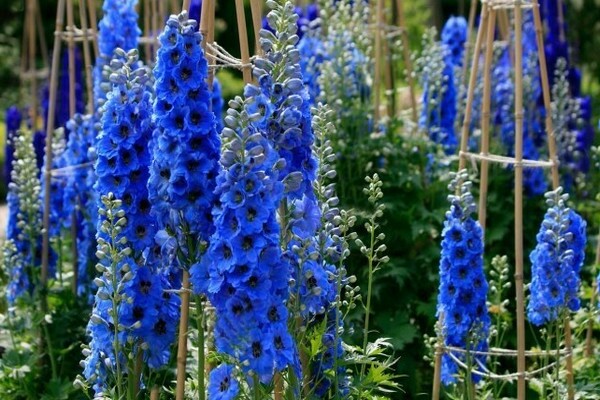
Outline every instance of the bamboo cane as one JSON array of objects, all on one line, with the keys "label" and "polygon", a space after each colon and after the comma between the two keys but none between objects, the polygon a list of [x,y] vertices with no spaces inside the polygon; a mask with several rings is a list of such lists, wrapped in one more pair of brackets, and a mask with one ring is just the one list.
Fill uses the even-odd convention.
[{"label": "bamboo cane", "polygon": [[517,327],[517,369],[518,373],[517,392],[518,400],[525,400],[526,394],[525,369],[526,371],[525,345],[524,287],[523,282],[523,169],[522,161],[523,157],[523,75],[522,38],[522,14],[521,1],[517,0],[515,10],[515,103],[514,107],[515,113],[515,158],[516,162],[514,166],[515,181],[514,186],[515,203],[514,207],[515,217],[514,225],[515,233],[515,276]]},{"label": "bamboo cane", "polygon": [[481,11],[481,24],[478,31],[473,55],[467,95],[466,105],[461,134],[461,139],[459,159],[459,171],[465,168],[467,159],[465,153],[467,152],[469,136],[469,132],[472,116],[473,101],[477,77],[479,60],[479,56],[487,28],[489,17],[489,12],[487,3],[484,3]]},{"label": "bamboo cane", "polygon": [[160,394],[160,388],[156,386],[152,388],[150,395],[150,400],[159,400]]},{"label": "bamboo cane", "polygon": [[463,64],[461,72],[462,74],[462,80],[463,84],[467,84],[467,71],[468,61],[471,54],[472,45],[471,44],[471,36],[474,29],[475,19],[477,8],[478,0],[471,0],[468,23],[467,35],[466,37]]},{"label": "bamboo cane", "polygon": [[[93,39],[92,41],[95,59],[99,58],[99,53],[98,42],[96,38],[98,37],[98,33],[96,8],[96,4],[94,0],[87,0],[87,2],[90,18],[90,27],[92,34]],[[86,0],[81,0],[84,1]]]},{"label": "bamboo cane", "polygon": [[[491,116],[490,112],[491,104],[491,73],[493,66],[493,48],[495,27],[496,15],[496,11],[493,7],[489,12],[486,39],[484,67],[483,100],[481,120],[481,154],[486,158],[489,154],[490,132],[490,120]],[[489,162],[485,158],[481,160],[480,181],[479,208],[479,220],[482,230],[485,234],[487,207],[488,178],[489,174]]]},{"label": "bamboo cane", "polygon": [[249,48],[248,43],[246,22],[245,18],[244,1],[242,0],[235,0],[237,23],[239,37],[241,56],[243,67],[242,69],[243,73],[243,78],[245,83],[251,83],[252,79],[251,74]]},{"label": "bamboo cane", "polygon": [[[144,14],[143,17],[144,31],[147,36],[150,31],[150,8],[151,8],[149,4],[151,0],[144,0],[143,6],[143,10]],[[150,41],[146,41],[144,44],[145,56],[146,64],[150,64],[151,57],[152,51]]]},{"label": "bamboo cane", "polygon": [[[27,6],[28,10],[27,14],[29,15],[27,31],[28,31],[29,70],[31,74],[31,96],[30,101],[32,125],[32,129],[35,131],[37,124],[37,106],[38,108],[37,99],[37,86],[36,65],[36,39],[34,21],[35,15],[37,11],[37,7],[36,6],[37,0],[27,0]],[[42,53],[46,50],[42,49]]]},{"label": "bamboo cane", "polygon": [[260,44],[260,31],[262,27],[262,12],[260,2],[260,0],[250,0],[250,2],[252,17],[254,33],[255,41],[255,54],[261,54],[262,50]]},{"label": "bamboo cane", "polygon": [[403,5],[403,0],[396,0],[397,16],[397,24],[401,30],[402,36],[402,46],[403,60],[406,72],[406,77],[408,82],[411,105],[411,112],[413,123],[412,135],[416,133],[418,125],[418,109],[416,95],[415,82],[413,74],[413,68],[410,53],[409,39],[408,32]]},{"label": "bamboo cane", "polygon": [[88,36],[87,9],[85,1],[81,1],[79,9],[80,13],[81,28],[84,33],[83,38],[83,50],[85,71],[86,81],[87,101],[88,113],[94,113],[93,79],[92,74],[92,64],[90,50],[90,45]]},{"label": "bamboo cane", "polygon": [[179,326],[177,361],[176,400],[184,400],[186,375],[187,353],[188,322],[189,318],[190,287],[189,274],[187,270],[183,270],[183,275],[181,297],[181,312]]}]

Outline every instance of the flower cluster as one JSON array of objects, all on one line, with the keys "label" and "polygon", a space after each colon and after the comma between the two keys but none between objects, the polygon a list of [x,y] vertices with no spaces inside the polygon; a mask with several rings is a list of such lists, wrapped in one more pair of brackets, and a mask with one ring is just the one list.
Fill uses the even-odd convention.
[{"label": "flower cluster", "polygon": [[14,155],[14,150],[13,141],[21,125],[22,117],[20,110],[16,106],[12,106],[7,109],[5,118],[6,124],[6,132],[5,151],[4,153],[5,157],[3,169],[3,176],[8,184],[11,180],[11,173],[13,165]]},{"label": "flower cluster", "polygon": [[[18,255],[19,261],[8,271],[10,278],[7,289],[7,297],[9,304],[13,304],[20,297],[31,291],[38,280],[37,272],[41,259],[41,223],[40,185],[31,134],[26,131],[20,131],[13,137],[14,156],[12,175],[12,181],[9,185],[9,192],[7,197],[8,209],[8,216],[7,239],[14,243]],[[54,272],[49,271],[49,277]]]},{"label": "flower cluster", "polygon": [[178,235],[176,242],[181,244],[181,250],[188,260],[179,260],[188,266],[197,260],[214,228],[211,213],[214,201],[215,180],[217,175],[220,143],[216,129],[215,116],[210,110],[212,100],[206,81],[208,65],[201,46],[202,35],[196,30],[196,21],[189,19],[187,13],[183,12],[179,16],[171,15],[159,40],[161,45],[154,71],[156,96],[153,107],[153,117],[156,125],[152,141],[152,160],[148,190],[153,213],[157,219],[159,230],[165,230],[168,235],[161,235],[164,239]]},{"label": "flower cluster", "polygon": [[[127,243],[126,257],[101,264],[111,274],[116,274],[118,270],[123,271],[129,276],[116,286],[103,273],[96,298],[95,305],[96,315],[109,322],[110,313],[104,316],[103,312],[115,307],[115,301],[124,300],[117,308],[118,324],[127,328],[122,332],[106,335],[107,324],[91,321],[88,330],[92,339],[85,377],[90,379],[90,371],[98,370],[99,349],[115,340],[128,345],[131,353],[143,352],[144,357],[150,368],[159,368],[168,363],[170,356],[170,348],[175,336],[178,317],[178,298],[166,291],[172,289],[166,275],[160,273],[160,249],[153,245],[157,224],[151,214],[151,207],[146,186],[149,176],[150,156],[147,144],[152,134],[151,112],[152,108],[151,76],[146,68],[135,68],[138,60],[137,49],[126,53],[118,48],[110,64],[112,71],[110,75],[113,87],[107,96],[102,118],[102,131],[98,138],[97,158],[95,168],[98,180],[95,188],[100,193],[104,207],[111,196],[119,196],[117,217],[118,243]],[[114,232],[105,228],[114,222],[108,211],[101,213],[98,222],[98,255],[103,256],[115,249],[108,244],[115,241]],[[109,301],[117,293],[117,298]]]},{"label": "flower cluster", "polygon": [[455,130],[455,123],[457,112],[456,90],[454,76],[454,57],[450,50],[443,44],[435,40],[435,30],[430,30],[424,37],[423,53],[417,61],[417,67],[420,72],[420,79],[423,89],[423,107],[419,121],[420,127],[426,130],[433,142],[441,144],[447,154],[455,153],[458,143]]},{"label": "flower cluster", "polygon": [[462,67],[468,27],[465,18],[461,17],[450,17],[446,22],[441,33],[441,42],[445,45],[449,52],[448,60],[453,66]]},{"label": "flower cluster", "polygon": [[[297,356],[295,347],[287,328],[288,311],[285,305],[288,294],[289,266],[282,256],[280,246],[280,229],[277,219],[277,210],[284,195],[284,185],[279,178],[285,163],[261,131],[262,116],[256,111],[257,102],[261,101],[259,88],[247,86],[246,93],[256,93],[257,97],[249,96],[244,100],[238,97],[231,101],[225,120],[226,126],[223,131],[224,149],[221,159],[222,169],[218,176],[216,192],[221,206],[215,210],[215,222],[216,230],[210,241],[207,255],[203,260],[208,277],[207,293],[216,310],[215,343],[218,351],[229,355],[239,362],[244,372],[254,371],[262,383],[270,382],[275,371],[280,371],[291,365],[297,368]],[[192,276],[194,287],[198,290],[203,281]],[[273,106],[267,102],[266,107]]]},{"label": "flower cluster", "polygon": [[311,126],[310,97],[303,83],[303,78],[299,63],[300,57],[299,51],[295,47],[297,40],[294,22],[296,16],[290,9],[291,3],[279,7],[278,12],[269,12],[267,19],[276,32],[272,33],[264,28],[261,32],[261,46],[265,55],[255,60],[254,74],[258,80],[258,87],[248,86],[245,90],[245,95],[254,99],[248,111],[258,116],[254,124],[273,145],[275,149],[286,162],[281,177],[288,177],[292,173],[297,174],[298,186],[287,193],[290,199],[300,199],[304,196],[314,199],[311,181],[315,180],[316,162],[313,156],[311,147],[314,141],[314,137]]},{"label": "flower cluster", "polygon": [[97,206],[93,186],[95,182],[95,174],[91,164],[95,157],[91,150],[98,128],[92,115],[85,115],[75,114],[71,120],[67,122],[66,128],[70,132],[66,147],[61,158],[62,165],[70,170],[66,176],[66,180],[64,185],[62,210],[64,227],[76,230],[77,234],[76,238],[78,273],[78,281],[77,285],[79,294],[90,294],[90,284],[94,273],[95,257],[96,214]]},{"label": "flower cluster", "polygon": [[[142,344],[148,364],[152,368],[159,368],[168,362],[178,320],[178,298],[165,291],[172,288],[166,276],[157,272],[161,263],[156,258],[154,241],[157,225],[151,213],[151,207],[146,186],[149,177],[150,155],[147,145],[152,135],[151,113],[152,96],[150,90],[152,85],[150,73],[144,68],[133,69],[138,60],[136,49],[126,54],[118,49],[115,53],[118,57],[111,60],[113,90],[108,93],[102,120],[102,130],[98,139],[97,158],[95,166],[98,179],[96,189],[102,195],[114,192],[122,201],[121,207],[128,219],[127,225],[122,227],[122,235],[130,245],[133,257],[129,262],[129,269],[133,276],[130,282],[124,285],[123,290],[129,301],[120,308],[120,319],[128,326],[138,324],[130,333],[137,338],[134,342]],[[99,219],[99,230],[104,221],[104,217]]]},{"label": "flower cluster", "polygon": [[138,15],[136,11],[136,6],[139,0],[105,0],[102,7],[104,14],[98,25],[98,41],[99,55],[94,68],[94,91],[95,103],[98,107],[106,99],[106,78],[102,76],[104,68],[110,61],[114,52],[118,47],[127,51],[133,49],[137,49],[139,37],[141,35],[141,31],[138,26]]},{"label": "flower cluster", "polygon": [[578,295],[580,283],[579,273],[583,263],[586,240],[586,223],[578,214],[566,206],[568,195],[562,193],[562,187],[545,194],[549,208],[545,215],[539,232],[536,237],[537,245],[530,255],[530,259],[532,263],[532,280],[530,288],[530,298],[527,308],[527,315],[531,323],[538,326],[557,320],[566,310],[577,311],[580,306]]},{"label": "flower cluster", "polygon": [[[311,23],[317,19],[319,15],[319,10],[317,4],[311,3],[304,7],[298,6],[294,7],[293,12],[296,17],[296,29],[298,33],[299,38],[303,37],[305,33],[309,32],[312,27]],[[264,17],[262,23],[262,28],[271,32],[275,33],[277,28],[270,23],[267,17]],[[288,17],[293,16],[292,14],[289,14]]]},{"label": "flower cluster", "polygon": [[[329,138],[335,134],[335,128],[331,122],[332,114],[328,106],[319,105],[313,112],[313,129],[315,136],[314,153],[318,158],[317,178],[313,185],[318,202],[318,210],[314,211],[314,216],[308,215],[304,219],[296,218],[292,225],[292,231],[302,246],[296,246],[300,264],[296,272],[296,288],[291,288],[300,303],[300,312],[306,327],[319,329],[325,326],[321,341],[322,347],[320,352],[311,362],[310,384],[318,398],[328,398],[330,392],[347,394],[348,382],[345,375],[345,368],[335,361],[342,359],[344,353],[341,336],[343,325],[340,308],[336,300],[343,287],[349,283],[345,270],[342,264],[344,257],[341,245],[333,239],[343,236],[339,227],[340,213],[337,207],[338,201],[335,191],[335,184],[329,182],[335,173],[333,166],[335,155]],[[315,235],[302,240],[306,232],[293,232],[297,229],[313,231]],[[310,223],[316,224],[316,228],[305,228]],[[335,382],[339,385],[333,388]]]},{"label": "flower cluster", "polygon": [[[450,209],[446,214],[446,220],[444,224],[440,265],[440,282],[437,313],[441,323],[444,344],[470,350],[481,351],[487,350],[487,339],[490,326],[490,320],[486,304],[488,286],[483,269],[483,236],[481,225],[470,216],[476,209],[471,191],[471,182],[467,181],[467,174],[464,169],[454,177],[449,187],[455,194],[448,196],[451,203]],[[455,382],[458,366],[446,353],[442,360],[442,382],[449,384]],[[486,356],[477,355],[478,362],[485,363]],[[464,360],[464,354],[454,354]]]},{"label": "flower cluster", "polygon": [[[65,218],[63,211],[63,197],[65,181],[63,176],[58,175],[51,178],[50,193],[49,228],[49,235],[50,239],[57,239],[60,237],[62,225]],[[63,155],[66,146],[64,134],[64,128],[59,128],[54,133],[52,147],[52,169],[58,169],[65,166],[65,162]],[[43,201],[46,189],[46,179],[41,179],[41,191],[40,200],[42,203],[42,210],[45,205]],[[44,157],[44,171],[46,167],[47,160]]]}]

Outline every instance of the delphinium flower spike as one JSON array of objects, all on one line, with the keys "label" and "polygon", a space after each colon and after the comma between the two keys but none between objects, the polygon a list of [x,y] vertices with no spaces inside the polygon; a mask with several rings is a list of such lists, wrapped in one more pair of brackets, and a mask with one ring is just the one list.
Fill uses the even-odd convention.
[{"label": "delphinium flower spike", "polygon": [[[343,264],[347,254],[340,226],[342,220],[338,206],[339,201],[335,192],[335,184],[331,182],[335,174],[334,165],[335,157],[330,138],[335,135],[335,128],[332,122],[333,116],[328,106],[319,105],[313,112],[312,126],[315,137],[313,151],[318,160],[318,166],[313,186],[317,200],[319,221],[315,236],[299,241],[301,246],[295,245],[298,250],[304,248],[304,251],[297,251],[300,265],[296,286],[292,288],[292,294],[296,291],[300,301],[301,314],[308,329],[321,329],[325,325],[320,351],[311,361],[310,369],[311,375],[307,377],[311,388],[317,398],[335,398],[348,395],[349,380],[342,362],[344,354],[342,343],[343,322],[340,307],[342,291],[350,282]],[[292,229],[294,231],[302,228],[303,223],[299,219]]]},{"label": "delphinium flower spike", "polygon": [[457,113],[456,104],[456,94],[454,74],[454,56],[450,49],[441,43],[435,40],[436,30],[432,29],[425,34],[423,39],[424,49],[422,55],[417,61],[417,69],[420,73],[420,79],[423,89],[423,107],[419,122],[420,128],[426,130],[432,140],[442,146],[447,154],[453,154],[456,150],[458,142],[455,131],[455,121]]},{"label": "delphinium flower spike", "polygon": [[[238,97],[230,101],[224,128],[222,133],[224,146],[221,161],[222,169],[219,174],[216,192],[220,205],[215,211],[215,229],[205,261],[208,266],[208,295],[216,310],[215,343],[218,352],[228,355],[229,364],[235,363],[246,373],[252,373],[258,381],[269,384],[275,371],[281,371],[290,365],[294,367],[296,375],[300,376],[296,351],[287,327],[288,313],[285,304],[288,294],[289,267],[286,261],[282,260],[280,244],[280,229],[277,219],[277,210],[283,198],[286,185],[280,178],[285,162],[262,132],[265,115],[258,110],[269,108],[270,103],[262,98],[260,88],[249,85],[245,89],[246,99]],[[218,376],[215,371],[210,377],[211,385]],[[256,108],[259,101],[263,103],[263,108]]]},{"label": "delphinium flower spike", "polygon": [[[8,208],[8,216],[7,239],[12,241],[16,248],[20,262],[16,263],[8,273],[10,278],[7,288],[7,299],[11,305],[20,297],[28,293],[30,294],[39,280],[38,272],[40,263],[41,248],[40,243],[41,219],[40,184],[33,145],[30,131],[18,131],[13,140],[14,154],[12,177],[7,198]],[[49,271],[51,277],[52,271]]]},{"label": "delphinium flower spike", "polygon": [[[153,130],[151,118],[153,94],[152,89],[152,76],[146,67],[138,67],[138,54],[136,49],[126,53],[118,48],[110,64],[113,89],[108,93],[102,118],[102,130],[98,141],[96,168],[97,180],[96,190],[102,196],[112,193],[122,201],[122,209],[127,217],[128,225],[122,230],[132,249],[130,270],[134,275],[130,285],[126,285],[124,291],[132,301],[121,308],[123,321],[141,324],[132,333],[138,337],[150,367],[157,369],[169,361],[169,348],[174,339],[176,322],[178,318],[178,299],[166,292],[172,288],[163,274],[159,273],[160,261],[155,254],[161,251],[156,248],[154,239],[157,229],[156,219],[151,214],[151,205],[148,194],[147,185],[151,160],[148,146]],[[102,215],[98,222],[99,229],[105,219]]]},{"label": "delphinium flower spike", "polygon": [[[214,114],[210,111],[211,95],[205,82],[208,71],[208,65],[201,46],[202,35],[196,30],[196,21],[189,19],[185,11],[178,16],[172,15],[159,39],[161,43],[154,72],[156,79],[155,87],[156,95],[153,107],[156,128],[152,140],[152,160],[148,190],[153,213],[158,220],[158,225],[164,244],[169,240],[177,244],[178,261],[181,268],[188,269],[199,260],[214,229],[211,215],[214,199],[215,179],[217,175],[220,143],[216,130]],[[203,272],[198,270],[198,279],[202,280]]]},{"label": "delphinium flower spike", "polygon": [[[472,184],[468,179],[467,170],[462,170],[454,176],[449,188],[454,194],[448,196],[451,206],[447,213],[444,224],[440,265],[440,284],[438,298],[437,314],[441,323],[444,345],[457,347],[474,351],[486,351],[488,346],[487,340],[490,323],[486,302],[488,286],[483,268],[483,234],[479,223],[472,218],[471,214],[477,209],[471,191]],[[445,353],[442,359],[442,383],[447,384],[455,383],[458,365]],[[482,355],[471,355],[472,368],[480,370],[475,361],[485,363],[486,357]],[[465,354],[454,353],[455,356],[465,361]],[[474,374],[473,382],[481,378]]]},{"label": "delphinium flower spike", "polygon": [[580,284],[579,273],[584,260],[586,239],[586,222],[574,211],[567,207],[568,194],[564,194],[561,187],[545,194],[546,200],[549,207],[536,238],[538,243],[530,255],[532,264],[532,279],[530,289],[530,298],[527,308],[527,315],[530,322],[536,326],[555,321],[569,311],[577,311],[581,305],[578,296]]},{"label": "delphinium flower spike", "polygon": [[96,239],[97,206],[95,192],[93,188],[95,181],[95,173],[91,165],[95,156],[92,150],[96,134],[99,129],[96,125],[95,118],[91,115],[85,115],[75,114],[72,119],[67,122],[66,129],[70,131],[69,137],[62,157],[64,167],[71,168],[71,172],[67,175],[63,195],[63,212],[64,218],[62,222],[66,228],[73,229],[72,224],[75,223],[75,229],[77,233],[75,238],[78,257],[77,262],[78,273],[77,278],[77,291],[79,295],[92,295],[91,283],[94,274]]},{"label": "delphinium flower spike", "polygon": [[94,90],[95,104],[98,109],[106,98],[106,91],[111,88],[106,76],[103,75],[104,67],[108,65],[113,56],[113,52],[118,48],[128,51],[132,49],[137,49],[139,37],[141,35],[141,31],[138,26],[138,15],[136,11],[136,6],[139,0],[104,0],[102,8],[104,14],[98,25],[98,43],[99,55],[94,68]]}]

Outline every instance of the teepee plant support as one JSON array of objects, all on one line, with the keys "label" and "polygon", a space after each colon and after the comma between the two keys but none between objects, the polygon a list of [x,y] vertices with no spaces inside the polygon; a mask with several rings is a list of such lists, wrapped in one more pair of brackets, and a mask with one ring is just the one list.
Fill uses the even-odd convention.
[{"label": "teepee plant support", "polygon": [[[543,33],[538,1],[506,0],[482,0],[481,21],[475,44],[470,72],[465,113],[462,127],[459,157],[459,170],[465,169],[468,161],[481,163],[480,173],[479,221],[485,233],[488,177],[490,163],[514,166],[514,219],[515,268],[514,279],[516,294],[516,309],[517,349],[490,349],[485,355],[500,355],[517,357],[517,372],[507,375],[485,374],[490,379],[517,379],[517,400],[526,400],[526,379],[544,371],[544,367],[534,371],[526,371],[526,357],[535,357],[536,353],[526,352],[525,333],[525,315],[523,271],[524,258],[523,243],[523,168],[550,168],[553,188],[559,187],[558,161],[551,112],[546,113],[545,127],[548,143],[549,161],[528,160],[523,158],[523,51],[522,47],[523,15],[524,10],[531,10],[534,20],[544,106],[547,111],[551,109],[550,94],[543,40]],[[491,85],[492,53],[496,20],[502,21],[506,12],[512,13],[514,17],[514,63],[515,157],[489,153],[489,134]],[[472,116],[473,101],[481,51],[484,55],[483,70],[484,86],[481,127],[481,148],[478,154],[469,152],[467,147]],[[556,360],[557,366],[563,356],[566,360],[568,400],[574,400],[573,366],[572,361],[572,342],[570,324],[567,316],[565,323],[565,348],[556,352],[560,358]],[[452,353],[458,350],[444,347],[442,339],[438,339],[435,351],[435,364],[432,400],[438,400],[440,396],[440,375],[442,354],[447,354],[459,362]]]},{"label": "teepee plant support", "polygon": [[[52,144],[54,131],[58,84],[58,75],[60,68],[60,55],[63,44],[67,44],[68,54],[69,98],[69,114],[71,118],[75,113],[75,46],[78,42],[83,44],[83,48],[88,98],[88,107],[92,112],[93,106],[93,100],[91,84],[91,62],[90,45],[97,51],[96,38],[96,31],[95,6],[92,1],[80,0],[80,21],[81,28],[76,25],[73,0],[58,0],[51,67],[50,71],[48,119],[46,129],[45,168],[43,172],[44,183],[47,188],[51,188],[52,170]],[[42,295],[42,308],[46,306],[45,296],[48,279],[49,256],[50,190],[45,190],[43,204],[42,259],[40,283]],[[74,273],[73,290],[76,294],[77,286],[77,253],[75,243],[73,249],[73,257]],[[75,224],[72,222],[72,232],[74,239],[76,237]]]}]

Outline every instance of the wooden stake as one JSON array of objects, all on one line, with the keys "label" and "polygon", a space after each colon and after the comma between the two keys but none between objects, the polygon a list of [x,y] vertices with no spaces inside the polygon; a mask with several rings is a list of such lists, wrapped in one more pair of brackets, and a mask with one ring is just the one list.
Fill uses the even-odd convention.
[{"label": "wooden stake", "polygon": [[156,386],[152,388],[150,395],[150,400],[159,400],[160,394],[160,388]]},{"label": "wooden stake", "polygon": [[79,9],[80,13],[81,28],[84,33],[83,36],[83,46],[84,64],[86,81],[88,113],[93,113],[94,111],[93,81],[92,72],[92,64],[90,50],[90,45],[87,32],[88,32],[87,13],[85,1],[81,1]]},{"label": "wooden stake", "polygon": [[[483,72],[484,76],[483,89],[483,100],[481,120],[481,148],[480,153],[485,157],[489,155],[490,132],[490,120],[491,116],[490,112],[491,104],[491,72],[493,68],[493,48],[495,28],[496,10],[492,7],[489,12],[487,28],[484,67]],[[479,222],[485,235],[487,208],[487,202],[489,163],[486,159],[481,159],[480,182],[479,209]]]},{"label": "wooden stake", "polygon": [[[99,51],[97,38],[98,36],[98,29],[97,25],[98,21],[96,11],[96,5],[95,0],[87,0],[90,17],[90,28],[92,32],[93,41],[92,39],[93,45],[94,55],[96,59],[99,57]],[[84,1],[86,0],[81,0]]]},{"label": "wooden stake", "polygon": [[[44,169],[44,183],[46,188],[51,188],[51,174],[53,153],[52,152],[52,147],[55,119],[55,115],[59,67],[60,69],[60,58],[61,40],[59,35],[63,30],[65,7],[65,0],[58,0],[56,21],[55,26],[55,40],[53,50],[49,92],[49,105],[46,130],[46,144],[45,153],[46,161]],[[42,295],[42,308],[46,308],[46,292],[48,277],[49,255],[49,240],[50,190],[45,190],[44,195],[43,230],[42,231],[42,262],[40,276],[40,282]]]},{"label": "wooden stake", "polygon": [[244,82],[247,84],[252,82],[251,69],[249,64],[250,62],[249,47],[248,43],[246,22],[245,18],[244,1],[242,0],[235,0],[237,22],[240,46],[241,56],[241,60],[244,65],[243,70],[242,68]]},{"label": "wooden stake", "polygon": [[481,21],[476,40],[472,61],[471,69],[467,94],[467,98],[461,134],[461,141],[459,159],[459,171],[465,168],[467,159],[465,154],[468,148],[469,133],[472,116],[473,101],[478,72],[479,56],[482,44],[488,24],[489,16],[488,5],[484,2],[481,12]]},{"label": "wooden stake", "polygon": [[260,2],[260,0],[250,0],[251,11],[252,15],[254,33],[255,41],[255,54],[259,55],[263,53],[260,45],[260,31],[262,28],[262,12]]},{"label": "wooden stake", "polygon": [[[593,334],[594,322],[594,318],[589,318],[587,326],[585,352],[585,357],[591,357],[594,355]],[[590,302],[590,310],[594,310],[596,306],[596,299],[598,287],[598,282],[594,276],[594,278]],[[600,264],[600,232],[597,238],[596,254],[594,265],[597,269]]]},{"label": "wooden stake", "polygon": [[514,206],[515,218],[514,224],[515,234],[515,278],[517,325],[517,369],[518,373],[517,394],[518,400],[526,400],[526,390],[525,373],[526,369],[525,348],[525,320],[524,309],[523,258],[523,167],[522,163],[523,157],[523,84],[522,29],[522,10],[520,1],[517,1],[515,9],[515,113],[515,162],[514,169],[515,179],[514,188],[515,202]]},{"label": "wooden stake", "polygon": [[463,64],[461,72],[462,76],[461,80],[466,86],[467,82],[467,69],[469,57],[471,56],[471,48],[472,50],[471,39],[472,33],[474,29],[475,19],[477,8],[478,0],[471,0],[469,15],[468,24],[467,34],[465,43],[465,47],[463,59]]},{"label": "wooden stake", "polygon": [[177,361],[177,372],[176,395],[176,400],[184,400],[186,375],[187,351],[188,324],[189,318],[190,288],[189,273],[186,269],[183,272],[181,299],[181,313],[179,327]]},{"label": "wooden stake", "polygon": [[410,49],[408,31],[405,19],[405,15],[403,7],[403,0],[396,0],[397,16],[397,22],[402,34],[402,45],[403,59],[406,72],[406,76],[409,87],[410,95],[412,119],[413,121],[413,128],[412,132],[413,136],[417,132],[418,124],[418,109],[416,95],[415,82],[413,74],[413,69],[410,54]]},{"label": "wooden stake", "polygon": [[[149,4],[151,0],[144,0],[143,5],[143,10],[144,16],[143,14],[144,34],[147,35],[150,31],[150,10],[151,8]],[[150,41],[146,41],[144,44],[145,56],[146,64],[150,64],[151,57],[152,51]]]},{"label": "wooden stake", "polygon": [[[31,82],[30,85],[31,95],[30,99],[31,105],[30,104],[31,110],[32,128],[35,132],[37,125],[37,116],[38,112],[37,107],[38,107],[37,100],[38,95],[37,90],[36,61],[36,40],[34,20],[37,12],[37,0],[27,0],[27,6],[28,10],[27,13],[29,17],[28,20],[28,27],[25,28],[28,32],[28,39],[29,63],[28,68],[31,76],[30,78]],[[45,52],[44,48],[41,52]]]},{"label": "wooden stake", "polygon": [[[383,35],[382,40],[384,62],[383,63],[385,90],[384,97],[386,100],[386,112],[387,116],[392,116],[394,112],[394,104],[395,98],[393,94],[394,92],[394,88],[392,76],[392,63],[388,40],[385,27],[388,26],[388,19],[386,13],[383,12],[379,23],[383,26],[378,28],[380,36]],[[393,95],[389,95],[390,92]]]}]

